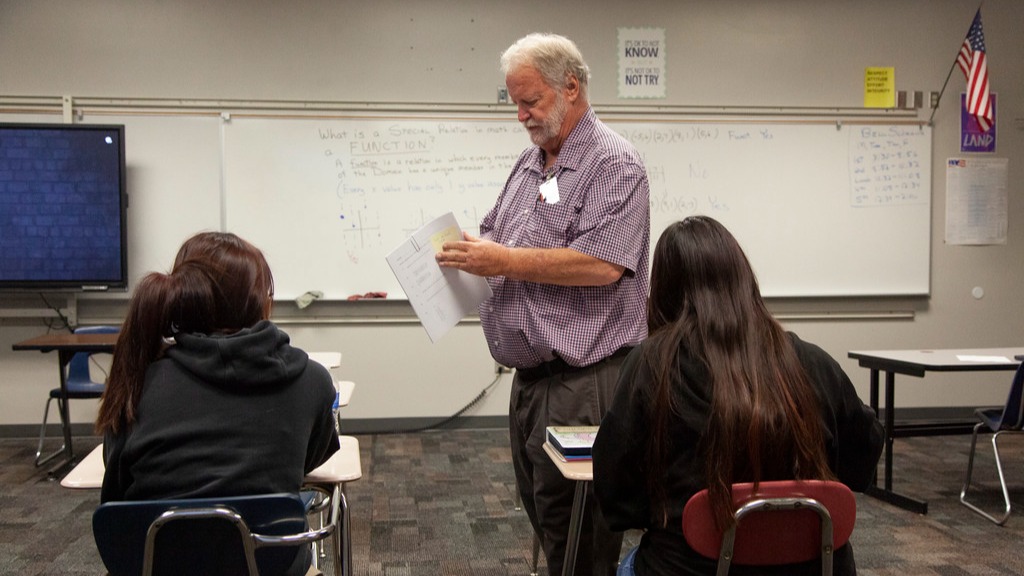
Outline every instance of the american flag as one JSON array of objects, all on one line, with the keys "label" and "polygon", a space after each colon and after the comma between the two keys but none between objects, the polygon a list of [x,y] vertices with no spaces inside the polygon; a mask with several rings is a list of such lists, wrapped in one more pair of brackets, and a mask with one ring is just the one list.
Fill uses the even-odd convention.
[{"label": "american flag", "polygon": [[966,101],[968,112],[976,117],[982,131],[988,131],[993,122],[993,112],[991,103],[986,53],[980,10],[979,8],[960,50],[957,60],[957,64],[965,75],[966,81],[967,96]]}]

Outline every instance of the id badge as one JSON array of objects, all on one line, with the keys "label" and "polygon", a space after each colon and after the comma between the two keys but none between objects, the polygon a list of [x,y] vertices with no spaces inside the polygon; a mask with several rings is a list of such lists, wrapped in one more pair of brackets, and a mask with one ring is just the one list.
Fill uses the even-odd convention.
[{"label": "id badge", "polygon": [[560,198],[557,183],[557,177],[554,176],[549,179],[544,181],[540,186],[539,190],[541,199],[546,203],[551,204],[557,204]]}]

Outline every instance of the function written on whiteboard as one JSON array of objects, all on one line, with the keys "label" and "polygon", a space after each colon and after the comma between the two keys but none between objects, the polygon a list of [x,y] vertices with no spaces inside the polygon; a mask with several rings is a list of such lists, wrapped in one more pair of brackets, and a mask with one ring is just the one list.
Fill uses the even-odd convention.
[{"label": "function written on whiteboard", "polygon": [[882,127],[872,126],[868,127],[850,127],[850,159],[849,163],[851,200],[852,206],[877,206],[899,204],[923,204],[929,202],[930,190],[924,176],[931,166],[926,167],[914,139],[926,138],[925,134],[919,127],[893,126]]},{"label": "function written on whiteboard", "polygon": [[[396,233],[405,237],[425,221],[415,208],[436,203],[423,200],[429,197],[441,199],[474,227],[505,181],[490,175],[509,171],[523,146],[521,129],[507,122],[470,125],[453,122],[358,123],[348,130],[322,126],[317,128],[317,134],[324,147],[325,166],[336,174],[336,196],[341,202],[338,208],[348,245],[362,250],[374,241],[386,245],[398,240]],[[390,223],[396,215],[406,218],[396,226]],[[389,222],[381,223],[381,212],[387,212]],[[480,138],[489,145],[483,148],[473,138]],[[406,213],[396,212],[397,207],[411,209]]]},{"label": "function written on whiteboard", "polygon": [[[635,144],[649,175],[652,238],[671,223],[697,212],[715,216],[740,238],[757,270],[763,292],[772,296],[922,294],[929,289],[931,128],[885,124],[835,126],[835,122],[702,122],[610,118],[607,125]],[[452,212],[465,230],[475,230],[498,196],[520,151],[531,144],[518,121],[489,118],[452,118],[236,119],[224,127],[225,225],[261,247],[275,272],[275,293],[285,299],[318,288],[327,300],[381,290],[398,299],[404,294],[386,260],[387,253],[441,213]],[[921,193],[913,203],[884,196],[885,176],[856,184],[877,193],[853,201],[851,159],[871,167],[901,169],[897,161],[867,154],[876,150],[887,154],[912,151],[919,156]],[[785,226],[768,226],[766,222],[786,222]]]},{"label": "function written on whiteboard", "polygon": [[453,213],[449,212],[425,224],[388,255],[386,259],[432,342],[436,342],[463,318],[470,313],[478,309],[479,304],[492,295],[492,291],[484,278],[450,268],[441,268],[435,260],[435,254],[441,251],[445,242],[462,240],[462,233]]}]

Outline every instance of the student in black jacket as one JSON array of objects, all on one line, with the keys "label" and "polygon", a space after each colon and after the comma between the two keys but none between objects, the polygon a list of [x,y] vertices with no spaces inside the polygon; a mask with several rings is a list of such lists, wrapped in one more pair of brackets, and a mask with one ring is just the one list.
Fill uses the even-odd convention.
[{"label": "student in black jacket", "polygon": [[[713,511],[721,527],[731,524],[732,505],[729,488],[733,483],[789,479],[837,479],[855,490],[863,490],[872,478],[882,447],[883,430],[874,413],[862,403],[846,374],[824,350],[784,331],[767,310],[750,265],[735,238],[718,221],[697,215],[668,226],[654,252],[648,313],[649,338],[631,352],[622,369],[614,401],[602,422],[593,448],[594,492],[603,512],[613,530],[645,529],[640,543],[620,564],[618,576],[715,575],[716,561],[701,557],[687,545],[680,526],[683,506],[696,492],[708,487]],[[804,565],[775,567],[772,571],[734,565],[733,574],[820,574],[820,561]],[[852,547],[848,544],[835,552],[834,575],[856,574]]]},{"label": "student in black jacket", "polygon": [[[326,461],[340,447],[331,410],[336,391],[327,370],[290,345],[288,336],[269,321],[274,279],[260,250],[231,233],[201,233],[184,242],[170,274],[150,273],[136,286],[116,347],[97,422],[97,430],[104,435],[105,472],[100,501],[214,497],[287,492],[298,493],[305,474]],[[309,566],[309,553],[303,550],[289,574],[303,574]]]}]

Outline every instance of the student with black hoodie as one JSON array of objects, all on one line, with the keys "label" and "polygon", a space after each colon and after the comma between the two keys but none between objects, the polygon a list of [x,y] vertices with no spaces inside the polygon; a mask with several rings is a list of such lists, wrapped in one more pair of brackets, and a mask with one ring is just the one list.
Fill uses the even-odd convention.
[{"label": "student with black hoodie", "polygon": [[[724,529],[732,524],[732,483],[792,479],[835,479],[860,492],[869,485],[883,446],[883,429],[873,411],[862,403],[843,369],[826,351],[784,330],[765,306],[753,269],[736,239],[720,222],[705,216],[691,216],[666,228],[654,250],[648,311],[649,338],[631,352],[621,370],[617,389],[593,446],[594,493],[612,530],[644,529],[640,543],[619,563],[618,576],[708,576],[716,574],[716,561],[700,556],[685,542],[681,520],[684,504],[697,492],[707,487],[717,525]],[[795,576],[820,573],[820,561],[769,567],[735,566],[731,574]],[[851,543],[834,551],[834,575],[853,576],[857,572]]]},{"label": "student with black hoodie", "polygon": [[[100,501],[214,497],[299,491],[305,474],[326,461],[340,447],[331,410],[335,392],[329,372],[289,343],[289,337],[269,321],[274,283],[266,260],[257,248],[233,234],[212,232],[195,235],[182,245],[170,274],[150,273],[136,286],[116,347],[97,421],[97,431],[104,435],[105,472]],[[302,554],[292,573],[302,574],[310,564],[308,554]]]}]

